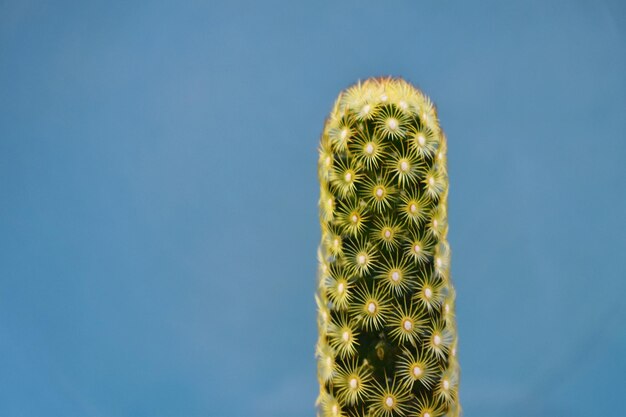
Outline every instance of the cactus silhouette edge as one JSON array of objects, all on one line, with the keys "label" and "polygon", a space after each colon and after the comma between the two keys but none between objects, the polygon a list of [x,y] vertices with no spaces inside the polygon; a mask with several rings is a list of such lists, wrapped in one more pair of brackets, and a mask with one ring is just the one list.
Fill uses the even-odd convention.
[{"label": "cactus silhouette edge", "polygon": [[360,81],[340,93],[324,126],[319,145],[318,175],[320,186],[319,209],[321,240],[318,250],[318,285],[316,295],[318,326],[318,339],[315,350],[318,367],[319,394],[316,402],[319,417],[455,417],[461,414],[458,392],[460,370],[457,358],[457,335],[455,315],[455,292],[450,276],[450,249],[447,240],[447,208],[448,180],[446,154],[446,138],[440,126],[435,106],[425,94],[401,78],[379,77]]}]

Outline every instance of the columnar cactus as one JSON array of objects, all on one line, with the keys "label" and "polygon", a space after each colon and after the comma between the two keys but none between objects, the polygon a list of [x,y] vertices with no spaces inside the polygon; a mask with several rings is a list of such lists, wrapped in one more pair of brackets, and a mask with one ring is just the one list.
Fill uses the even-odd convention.
[{"label": "columnar cactus", "polygon": [[429,98],[402,79],[378,78],[358,83],[340,94],[324,127],[319,148],[319,160],[321,244],[318,249],[319,266],[317,295],[319,337],[316,348],[320,393],[317,400],[318,416],[335,417],[457,416],[461,413],[458,398],[459,368],[456,356],[457,337],[454,310],[455,293],[449,275],[450,251],[446,238],[448,229],[446,204],[448,189],[445,136],[440,128],[435,109]]}]

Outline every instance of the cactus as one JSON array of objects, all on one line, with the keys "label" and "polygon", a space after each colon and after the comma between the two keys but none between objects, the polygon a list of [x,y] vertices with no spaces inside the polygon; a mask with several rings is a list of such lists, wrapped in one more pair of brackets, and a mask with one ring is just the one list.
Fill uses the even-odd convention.
[{"label": "cactus", "polygon": [[352,86],[340,94],[324,126],[319,148],[319,161],[321,242],[318,249],[318,289],[316,295],[319,336],[315,352],[317,360],[320,392],[316,402],[318,416],[335,417],[458,416],[461,412],[458,397],[459,367],[456,356],[457,336],[454,309],[455,293],[449,275],[450,252],[447,240],[447,207],[448,179],[446,163],[446,139],[439,125],[436,110],[429,98],[405,81],[397,78],[372,78]]}]

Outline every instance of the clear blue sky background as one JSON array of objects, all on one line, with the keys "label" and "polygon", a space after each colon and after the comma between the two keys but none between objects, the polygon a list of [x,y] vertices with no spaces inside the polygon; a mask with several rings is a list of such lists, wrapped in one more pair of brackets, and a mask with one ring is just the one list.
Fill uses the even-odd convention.
[{"label": "clear blue sky background", "polygon": [[556,2],[347,1],[79,2],[0,1],[0,416],[265,417],[312,417],[318,388],[314,352],[317,328],[314,298],[318,223],[317,145],[323,122],[339,90],[372,75],[400,75],[419,86],[435,100],[449,142],[450,232],[453,277],[457,289],[462,375],[460,394],[466,417],[624,416],[626,331],[626,7],[623,1]]}]

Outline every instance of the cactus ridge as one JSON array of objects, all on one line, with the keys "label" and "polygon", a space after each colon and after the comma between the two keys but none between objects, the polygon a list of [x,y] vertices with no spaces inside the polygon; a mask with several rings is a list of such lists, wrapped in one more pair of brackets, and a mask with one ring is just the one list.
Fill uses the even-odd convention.
[{"label": "cactus ridge", "polygon": [[447,209],[448,177],[446,163],[446,138],[440,127],[435,106],[426,95],[401,78],[372,78],[356,84],[340,93],[325,123],[319,146],[318,176],[320,184],[320,210],[321,240],[318,250],[318,289],[316,295],[319,337],[316,347],[320,392],[317,399],[318,417],[422,417],[459,416],[461,412],[458,396],[459,374],[456,323],[454,313],[455,292],[450,277],[450,250],[447,240]]}]

